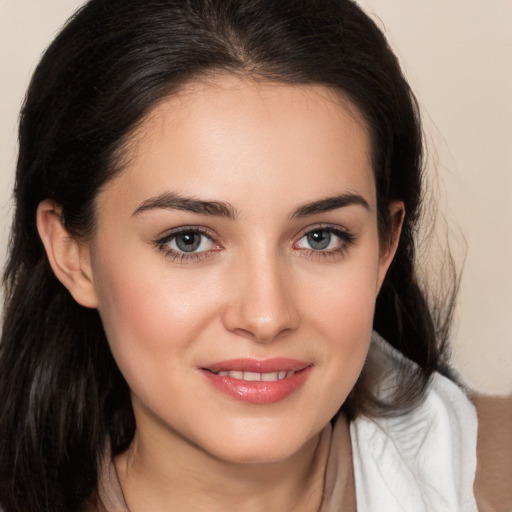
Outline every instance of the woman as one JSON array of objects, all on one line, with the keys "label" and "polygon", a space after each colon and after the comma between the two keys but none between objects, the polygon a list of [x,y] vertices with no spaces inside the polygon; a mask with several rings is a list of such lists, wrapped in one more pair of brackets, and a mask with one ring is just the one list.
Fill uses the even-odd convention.
[{"label": "woman", "polygon": [[0,418],[1,506],[10,510],[243,510],[477,510],[472,490],[475,471],[476,420],[473,408],[456,385],[436,372],[447,373],[444,355],[451,313],[437,314],[418,284],[414,262],[415,236],[421,203],[421,132],[415,100],[381,32],[352,2],[336,0],[257,1],[229,0],[92,0],[69,22],[45,54],[33,77],[22,114],[11,254],[5,273],[6,306],[0,353],[2,414]]}]

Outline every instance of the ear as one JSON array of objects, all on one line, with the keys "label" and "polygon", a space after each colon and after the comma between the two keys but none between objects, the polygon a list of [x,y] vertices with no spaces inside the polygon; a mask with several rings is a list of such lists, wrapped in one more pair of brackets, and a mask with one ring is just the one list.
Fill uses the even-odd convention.
[{"label": "ear", "polygon": [[44,200],[39,205],[37,211],[37,228],[45,248],[49,262],[55,275],[68,290],[76,301],[83,306],[90,308],[97,308],[97,299],[93,283],[91,267],[89,246],[70,235],[64,225],[60,206],[52,200]]},{"label": "ear", "polygon": [[382,244],[380,248],[377,293],[379,292],[387,272],[396,252],[398,245],[402,228],[405,212],[404,202],[400,201],[395,201],[390,204],[389,209],[390,226],[391,230],[390,235]]}]

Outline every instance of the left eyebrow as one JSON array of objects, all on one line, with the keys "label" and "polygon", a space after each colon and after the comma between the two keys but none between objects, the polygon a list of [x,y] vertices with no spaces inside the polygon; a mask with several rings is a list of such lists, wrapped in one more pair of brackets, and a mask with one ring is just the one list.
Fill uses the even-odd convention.
[{"label": "left eyebrow", "polygon": [[301,206],[294,211],[290,216],[291,219],[294,219],[331,211],[341,208],[353,205],[358,205],[369,211],[372,210],[365,198],[358,194],[348,193],[350,194],[343,194],[318,200]]}]

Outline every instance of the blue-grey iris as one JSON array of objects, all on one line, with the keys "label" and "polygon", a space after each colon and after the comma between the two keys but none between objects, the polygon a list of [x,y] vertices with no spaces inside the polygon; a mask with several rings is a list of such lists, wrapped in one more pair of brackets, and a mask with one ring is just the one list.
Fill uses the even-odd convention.
[{"label": "blue-grey iris", "polygon": [[176,236],[175,241],[176,245],[178,249],[184,252],[192,252],[198,249],[201,243],[202,234],[191,232],[180,233],[180,234]]},{"label": "blue-grey iris", "polygon": [[309,244],[312,249],[317,250],[323,250],[327,248],[331,242],[331,238],[332,234],[325,230],[317,230],[311,232],[307,234],[307,239]]}]

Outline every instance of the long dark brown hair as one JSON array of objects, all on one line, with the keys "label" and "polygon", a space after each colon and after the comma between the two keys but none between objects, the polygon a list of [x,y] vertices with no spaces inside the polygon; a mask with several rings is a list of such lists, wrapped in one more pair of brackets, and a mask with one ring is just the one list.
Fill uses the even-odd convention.
[{"label": "long dark brown hair", "polygon": [[400,369],[401,388],[384,403],[373,394],[374,376],[366,367],[343,407],[348,416],[402,413],[420,401],[433,372],[441,368],[451,314],[451,304],[438,316],[419,285],[415,268],[415,239],[422,195],[422,137],[417,104],[381,31],[351,0],[92,0],[76,13],[47,50],[33,76],[22,111],[19,135],[20,144],[14,195],[15,209],[9,256],[4,275],[5,305],[0,353],[0,503],[6,511],[76,511],[96,486],[98,461],[108,438],[114,455],[126,449],[134,436],[135,424],[127,385],[112,358],[98,312],[79,306],[53,274],[36,228],[36,208],[47,197],[60,205],[65,226],[72,236],[83,237],[94,231],[94,201],[100,187],[122,170],[122,148],[128,137],[154,105],[186,82],[205,74],[228,73],[274,82],[324,85],[347,96],[361,111],[371,135],[372,160],[377,190],[379,231],[383,241],[391,234],[388,207],[393,200],[403,200],[406,213],[398,249],[376,302],[374,328],[418,367]]}]

